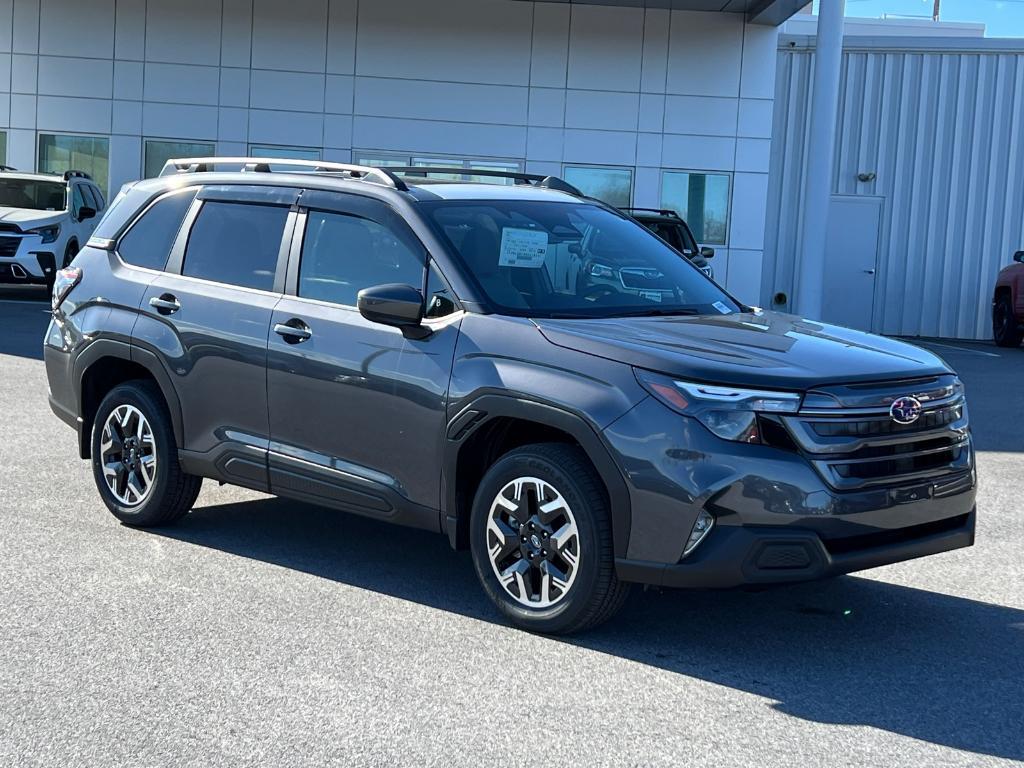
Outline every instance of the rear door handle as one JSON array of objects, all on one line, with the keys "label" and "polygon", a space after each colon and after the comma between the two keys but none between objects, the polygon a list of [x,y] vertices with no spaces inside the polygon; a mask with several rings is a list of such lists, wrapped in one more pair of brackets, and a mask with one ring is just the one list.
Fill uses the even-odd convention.
[{"label": "rear door handle", "polygon": [[308,325],[298,318],[293,318],[285,323],[278,323],[274,325],[273,331],[283,337],[286,342],[294,344],[304,342],[312,337],[312,332]]},{"label": "rear door handle", "polygon": [[166,293],[158,297],[152,297],[149,301],[150,306],[156,309],[159,313],[167,315],[176,312],[182,307],[174,295]]},{"label": "rear door handle", "polygon": [[875,275],[876,270],[872,268],[873,269],[867,269],[863,270],[865,274],[871,275]]}]

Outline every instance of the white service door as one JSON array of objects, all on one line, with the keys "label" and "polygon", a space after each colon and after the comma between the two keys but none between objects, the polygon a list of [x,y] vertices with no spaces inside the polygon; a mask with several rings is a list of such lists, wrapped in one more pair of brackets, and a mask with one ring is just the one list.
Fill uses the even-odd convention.
[{"label": "white service door", "polygon": [[882,198],[836,195],[831,198],[828,218],[822,319],[826,322],[865,331],[871,331],[877,263]]}]

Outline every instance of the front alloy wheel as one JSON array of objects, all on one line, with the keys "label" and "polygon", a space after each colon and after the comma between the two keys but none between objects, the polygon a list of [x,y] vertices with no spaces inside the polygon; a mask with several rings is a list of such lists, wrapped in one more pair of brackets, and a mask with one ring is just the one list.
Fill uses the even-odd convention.
[{"label": "front alloy wheel", "polygon": [[629,585],[618,581],[615,569],[609,501],[600,476],[581,447],[562,443],[536,443],[516,448],[499,457],[487,470],[477,488],[469,522],[469,536],[475,569],[485,592],[505,618],[517,626],[531,631],[562,634],[584,630],[608,620],[621,606],[629,593]]},{"label": "front alloy wheel", "polygon": [[143,503],[151,492],[156,478],[157,462],[153,432],[143,413],[133,405],[123,404],[114,409],[107,418],[103,428],[100,446],[103,476],[108,488],[118,502],[126,507],[134,507]]},{"label": "front alloy wheel", "polygon": [[567,595],[576,578],[581,555],[578,529],[572,511],[561,494],[551,485],[536,477],[520,477],[506,484],[491,503],[487,529],[487,545],[491,566],[502,587],[517,603],[530,608],[547,608],[556,604]]}]

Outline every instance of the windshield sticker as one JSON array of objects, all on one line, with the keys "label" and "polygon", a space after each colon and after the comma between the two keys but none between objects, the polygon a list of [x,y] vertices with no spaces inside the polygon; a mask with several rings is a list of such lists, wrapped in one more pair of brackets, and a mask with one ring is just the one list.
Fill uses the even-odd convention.
[{"label": "windshield sticker", "polygon": [[711,305],[722,314],[729,314],[733,311],[726,305],[720,301],[716,301]]},{"label": "windshield sticker", "polygon": [[639,295],[643,298],[652,301],[656,302],[661,303],[663,299],[661,291],[639,291]]},{"label": "windshield sticker", "polygon": [[547,255],[548,245],[548,233],[544,231],[521,228],[503,228],[500,249],[499,266],[527,268],[539,268],[543,266]]}]

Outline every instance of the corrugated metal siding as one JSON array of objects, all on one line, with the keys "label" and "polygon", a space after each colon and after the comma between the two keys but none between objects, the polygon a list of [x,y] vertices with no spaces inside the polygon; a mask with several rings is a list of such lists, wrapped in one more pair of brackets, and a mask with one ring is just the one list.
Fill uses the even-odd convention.
[{"label": "corrugated metal siding", "polygon": [[[1024,243],[1024,52],[972,50],[902,50],[877,44],[865,49],[846,49],[843,59],[833,187],[836,194],[884,197],[872,330],[889,334],[989,339],[991,290],[998,271]],[[792,296],[800,223],[813,49],[780,48],[777,80],[764,290],[766,298],[781,290]],[[857,173],[874,171],[878,176],[870,183],[858,182]]]}]

